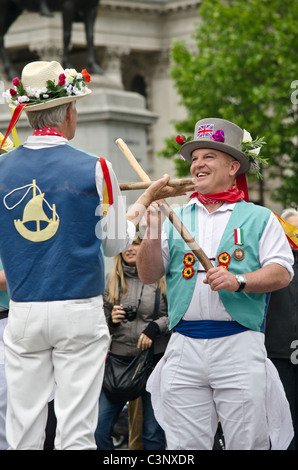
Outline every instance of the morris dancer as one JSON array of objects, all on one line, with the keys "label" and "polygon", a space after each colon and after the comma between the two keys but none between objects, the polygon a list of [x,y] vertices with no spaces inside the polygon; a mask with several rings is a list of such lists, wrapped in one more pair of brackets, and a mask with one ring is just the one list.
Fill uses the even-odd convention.
[{"label": "morris dancer", "polygon": [[[90,77],[86,69],[78,74],[74,69],[64,70],[58,62],[33,62],[24,67],[21,81],[17,78],[12,81],[14,86],[6,95],[15,109],[9,130],[13,128],[24,105],[33,133],[23,145],[1,157],[0,164],[0,202],[1,212],[0,255],[6,276],[9,295],[11,299],[8,323],[5,333],[7,386],[8,390],[7,415],[7,439],[10,449],[42,449],[47,415],[47,402],[56,382],[55,411],[57,418],[55,449],[96,449],[94,434],[97,422],[97,409],[109,339],[109,334],[104,316],[102,295],[105,287],[104,254],[111,257],[127,249],[135,238],[135,226],[139,220],[133,207],[127,216],[117,180],[110,163],[70,146],[67,142],[75,136],[77,117],[75,101],[91,94],[88,84]],[[146,207],[157,198],[180,194],[186,190],[166,186],[169,177],[166,175],[142,194],[137,202],[138,217],[142,217],[141,206]]]},{"label": "morris dancer", "polygon": [[[160,423],[165,429],[168,449],[212,449],[214,438],[219,418],[223,429],[227,449],[266,449],[270,447],[266,405],[267,378],[266,369],[276,379],[266,356],[264,345],[264,331],[266,307],[269,293],[288,285],[293,273],[293,257],[281,225],[269,209],[245,202],[245,193],[234,184],[236,176],[245,174],[250,168],[250,156],[256,166],[256,148],[263,140],[252,141],[250,135],[234,124],[225,120],[209,118],[198,121],[195,127],[194,140],[184,143],[181,148],[181,156],[191,164],[190,173],[196,180],[198,192],[192,194],[190,202],[176,212],[215,266],[206,273],[170,223],[166,220],[161,238],[152,239],[145,237],[138,253],[137,267],[141,280],[146,283],[152,283],[166,273],[170,328],[173,332],[164,357],[155,370],[150,381],[154,400],[155,386],[160,388]],[[149,228],[156,230],[158,212],[156,208],[150,211]],[[292,437],[291,421],[282,438],[289,442]],[[288,404],[285,399],[283,390],[279,388],[286,414],[289,419]]]}]

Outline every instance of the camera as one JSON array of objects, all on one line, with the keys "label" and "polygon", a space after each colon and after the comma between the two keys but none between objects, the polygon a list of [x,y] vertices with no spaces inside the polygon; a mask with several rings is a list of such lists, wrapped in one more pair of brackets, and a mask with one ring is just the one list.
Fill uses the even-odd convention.
[{"label": "camera", "polygon": [[134,306],[126,306],[128,307],[123,307],[123,311],[124,310],[126,314],[126,318],[128,321],[132,321],[135,320],[137,313],[137,308]]}]

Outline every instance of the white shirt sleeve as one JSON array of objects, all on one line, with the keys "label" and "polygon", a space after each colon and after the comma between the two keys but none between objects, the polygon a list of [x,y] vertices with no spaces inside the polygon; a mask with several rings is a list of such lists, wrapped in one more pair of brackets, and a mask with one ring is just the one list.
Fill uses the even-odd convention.
[{"label": "white shirt sleeve", "polygon": [[112,257],[121,252],[126,250],[132,243],[136,233],[136,230],[134,224],[126,219],[126,210],[123,198],[121,194],[117,179],[110,162],[106,161],[109,170],[113,193],[113,204],[109,208],[107,214],[104,214],[102,210],[102,205],[105,186],[105,182],[100,163],[97,161],[96,170],[96,184],[101,203],[100,205],[98,215],[102,218],[97,226],[96,231],[97,236],[101,238],[104,255],[108,257]]}]

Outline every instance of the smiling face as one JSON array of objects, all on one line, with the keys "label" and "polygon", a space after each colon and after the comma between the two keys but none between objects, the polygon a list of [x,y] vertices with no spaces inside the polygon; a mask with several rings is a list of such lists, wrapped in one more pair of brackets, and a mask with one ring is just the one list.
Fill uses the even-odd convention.
[{"label": "smiling face", "polygon": [[130,266],[136,266],[136,259],[137,253],[141,243],[139,239],[135,239],[132,244],[126,251],[122,252],[122,257],[125,263]]},{"label": "smiling face", "polygon": [[192,154],[192,161],[190,171],[191,175],[196,181],[196,186],[201,194],[209,194],[224,191],[232,187],[234,183],[235,176],[240,166],[240,163],[232,157],[220,151],[211,149],[195,149]]}]

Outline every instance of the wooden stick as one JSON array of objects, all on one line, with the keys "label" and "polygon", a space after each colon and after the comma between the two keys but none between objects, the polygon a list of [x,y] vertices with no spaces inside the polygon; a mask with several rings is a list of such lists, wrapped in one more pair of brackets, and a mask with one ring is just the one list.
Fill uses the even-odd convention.
[{"label": "wooden stick", "polygon": [[[199,246],[192,236],[183,224],[175,212],[170,208],[169,204],[165,201],[160,208],[162,211],[169,219],[191,250],[199,260],[206,271],[213,267],[212,263],[204,252]],[[134,170],[138,175],[143,182],[152,183],[149,177],[144,171],[133,155],[129,148],[123,140],[119,138],[115,142],[118,147],[122,152]]]},{"label": "wooden stick", "polygon": [[[151,182],[131,182],[127,183],[123,183],[119,184],[121,192],[122,191],[129,190],[133,190],[146,189],[153,183]],[[190,178],[185,178],[187,179],[170,179],[167,184],[171,187],[176,187],[180,186],[187,185],[195,184],[195,180]]]}]

